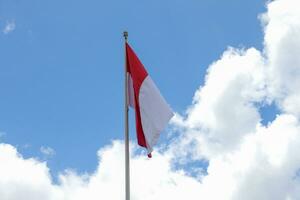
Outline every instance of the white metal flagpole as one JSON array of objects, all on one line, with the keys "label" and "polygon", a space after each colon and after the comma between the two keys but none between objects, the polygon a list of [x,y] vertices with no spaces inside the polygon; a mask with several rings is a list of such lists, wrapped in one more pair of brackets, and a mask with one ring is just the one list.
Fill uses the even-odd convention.
[{"label": "white metal flagpole", "polygon": [[124,63],[125,69],[124,71],[125,77],[124,76],[125,81],[125,92],[124,90],[125,96],[125,102],[124,106],[125,110],[125,190],[126,200],[130,200],[130,169],[129,144],[129,136],[128,117],[128,88],[127,84],[128,84],[127,65],[127,64],[126,45],[128,36],[128,32],[126,31],[124,31],[123,35],[125,39],[125,46],[124,44],[125,50],[125,65]]}]

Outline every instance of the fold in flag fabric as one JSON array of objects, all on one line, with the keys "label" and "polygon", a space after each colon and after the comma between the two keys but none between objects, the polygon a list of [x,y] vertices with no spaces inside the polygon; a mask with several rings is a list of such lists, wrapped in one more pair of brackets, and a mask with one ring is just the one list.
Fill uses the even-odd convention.
[{"label": "fold in flag fabric", "polygon": [[151,157],[151,153],[153,149],[153,147],[157,142],[160,134],[174,114],[173,113],[170,107],[160,93],[160,92],[140,61],[128,43],[126,43],[126,61],[128,81],[128,102],[130,107],[132,107],[135,111],[137,139],[139,145],[146,148],[148,152],[148,157]]}]

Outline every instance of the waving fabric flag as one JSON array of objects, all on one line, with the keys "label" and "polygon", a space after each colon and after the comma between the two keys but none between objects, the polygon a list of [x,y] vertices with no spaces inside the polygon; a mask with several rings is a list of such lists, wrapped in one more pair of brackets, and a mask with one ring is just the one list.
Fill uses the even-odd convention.
[{"label": "waving fabric flag", "polygon": [[143,147],[147,148],[148,152],[148,157],[151,157],[151,153],[153,149],[153,146],[157,143],[159,136],[161,132],[165,127],[169,121],[173,117],[173,113],[170,107],[160,93],[158,89],[145,69],[143,65],[127,42],[126,45],[126,61],[128,80],[128,101],[130,106],[135,109],[136,127],[137,136],[138,144]]}]

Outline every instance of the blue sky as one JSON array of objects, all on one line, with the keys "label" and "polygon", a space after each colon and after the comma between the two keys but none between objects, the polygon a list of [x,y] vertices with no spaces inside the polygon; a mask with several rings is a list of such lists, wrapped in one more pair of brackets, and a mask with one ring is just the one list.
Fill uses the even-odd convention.
[{"label": "blue sky", "polygon": [[[197,0],[185,1],[179,0],[129,1],[72,1],[0,0],[0,109],[0,132],[5,133],[0,140],[18,147],[19,151],[26,157],[37,157],[48,160],[49,168],[55,173],[71,167],[81,172],[95,170],[97,163],[96,153],[99,148],[110,143],[113,139],[123,139],[123,77],[124,55],[122,31],[129,31],[129,41],[174,111],[182,114],[191,103],[195,91],[203,83],[207,67],[214,61],[218,59],[228,46],[262,49],[263,34],[258,15],[266,10],[264,1],[257,0],[201,1]],[[50,147],[56,151],[54,156],[47,158],[39,152],[41,146]],[[261,110],[265,119],[273,119],[276,108],[265,109]],[[8,24],[14,24],[10,31],[4,31]],[[135,131],[131,128],[131,139],[135,140]]]}]

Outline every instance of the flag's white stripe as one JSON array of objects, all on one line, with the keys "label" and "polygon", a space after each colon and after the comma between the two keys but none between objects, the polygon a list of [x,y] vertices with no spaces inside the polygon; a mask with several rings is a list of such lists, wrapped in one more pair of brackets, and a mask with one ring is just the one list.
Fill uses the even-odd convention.
[{"label": "flag's white stripe", "polygon": [[153,147],[157,142],[160,132],[164,129],[168,122],[172,117],[173,113],[170,107],[160,93],[158,89],[152,80],[150,76],[147,76],[143,82],[140,89],[139,94],[139,103],[141,119],[142,126],[146,141],[148,151],[151,152]]},{"label": "flag's white stripe", "polygon": [[130,105],[133,109],[135,107],[134,104],[135,106],[134,98],[134,94],[133,81],[131,76],[127,71],[128,81],[128,101],[129,107]]}]

